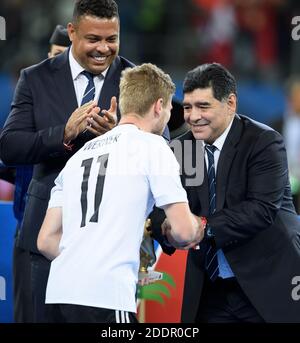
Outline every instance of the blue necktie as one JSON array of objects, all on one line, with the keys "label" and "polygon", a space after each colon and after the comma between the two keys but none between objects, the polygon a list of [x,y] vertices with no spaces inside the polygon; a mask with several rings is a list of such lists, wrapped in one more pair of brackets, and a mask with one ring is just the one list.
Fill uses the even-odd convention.
[{"label": "blue necktie", "polygon": [[[208,161],[208,172],[209,194],[209,215],[215,214],[216,209],[216,180],[215,171],[214,158],[214,154],[216,147],[212,145],[206,145],[205,148],[207,153]],[[218,262],[217,251],[216,247],[214,246],[214,242],[211,242],[206,254],[205,265],[208,275],[213,282],[219,274]]]},{"label": "blue necktie", "polygon": [[81,102],[81,106],[88,102],[92,100],[94,100],[95,95],[95,91],[94,76],[92,73],[85,71],[82,72],[82,73],[88,80],[88,84],[86,88]]}]

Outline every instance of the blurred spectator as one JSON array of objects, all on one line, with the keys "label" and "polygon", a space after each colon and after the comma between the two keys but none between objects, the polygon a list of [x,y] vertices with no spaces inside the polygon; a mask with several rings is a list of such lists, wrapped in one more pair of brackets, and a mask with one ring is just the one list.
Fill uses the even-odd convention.
[{"label": "blurred spectator", "polygon": [[280,74],[278,71],[280,39],[279,30],[279,22],[280,14],[284,9],[285,2],[282,0],[191,0],[197,11],[192,12],[192,22],[197,33],[198,47],[197,56],[198,54],[198,63],[210,62],[215,61],[235,69],[237,73],[247,77],[258,77],[268,81],[277,81]]},{"label": "blurred spectator", "polygon": [[202,10],[202,20],[198,21],[195,28],[197,32],[197,36],[199,47],[200,58],[201,62],[208,62],[217,61],[220,63],[229,67],[232,63],[232,55],[234,40],[236,33],[236,18],[234,6],[232,0],[216,0],[212,1],[202,0],[193,0],[194,4]]},{"label": "blurred spectator", "polygon": [[161,59],[160,58],[162,51],[161,45],[162,45],[160,40],[164,35],[166,31],[165,23],[166,9],[166,0],[141,0],[135,12],[136,24],[137,29],[139,33],[138,42],[140,55],[139,60],[146,62],[151,62],[156,64],[160,64]]},{"label": "blurred spectator", "polygon": [[65,51],[70,44],[71,43],[69,39],[68,33],[66,28],[61,25],[57,25],[55,28],[49,41],[50,47],[48,54],[48,57],[51,58],[56,56],[61,53]]},{"label": "blurred spectator", "polygon": [[2,179],[0,179],[0,201],[12,201],[13,199],[14,190],[14,186],[10,183]]},{"label": "blurred spectator", "polygon": [[283,131],[283,135],[285,139],[289,166],[292,189],[295,198],[295,202],[296,208],[298,213],[300,213],[300,77],[291,80],[288,90],[288,107],[287,112],[284,118]]},{"label": "blurred spectator", "polygon": [[[170,69],[176,78],[181,79],[187,69],[191,68],[198,63],[217,61],[235,70],[239,78],[242,76],[275,82],[281,81],[280,77],[286,77],[290,72],[299,71],[299,62],[300,50],[298,42],[291,39],[291,18],[299,14],[300,4],[298,0],[190,0],[186,1],[176,0],[133,0],[129,1],[119,1],[122,25],[121,40],[126,43],[121,45],[121,54],[139,62],[151,61]],[[45,56],[48,39],[54,24],[58,22],[66,23],[72,12],[73,1],[67,0],[46,0],[42,2],[38,0],[1,0],[0,9],[0,15],[5,17],[7,25],[7,41],[0,41],[0,66],[2,71],[9,71],[18,60],[32,60],[34,64]]]},{"label": "blurred spectator", "polygon": [[300,213],[300,76],[294,76],[289,81],[287,87],[287,109],[283,116],[278,120],[270,124],[274,129],[283,134],[285,140],[290,174],[290,179],[292,190],[295,207],[298,213]]},{"label": "blurred spectator", "polygon": [[278,58],[279,54],[278,49],[278,14],[280,9],[284,2],[281,0],[234,0],[236,7],[236,13],[239,29],[239,34],[235,46],[235,68],[241,73],[245,73],[249,76],[255,74],[269,81],[274,81],[278,80]]},{"label": "blurred spectator", "polygon": [[47,0],[42,2],[38,0],[1,0],[0,5],[0,15],[6,19],[6,25],[7,41],[0,41],[0,60],[1,70],[9,72],[21,59],[35,63],[45,58],[48,50],[48,41],[57,22],[66,23],[72,13],[73,1],[67,0]]}]

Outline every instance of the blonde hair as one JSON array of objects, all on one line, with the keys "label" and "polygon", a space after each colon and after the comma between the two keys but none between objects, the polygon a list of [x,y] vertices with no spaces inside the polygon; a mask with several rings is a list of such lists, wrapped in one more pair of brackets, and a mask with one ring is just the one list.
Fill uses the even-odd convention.
[{"label": "blonde hair", "polygon": [[132,112],[142,117],[148,112],[150,108],[158,99],[163,98],[163,107],[166,107],[169,100],[175,91],[175,86],[169,75],[165,73],[159,68],[157,66],[150,63],[146,63],[132,68],[128,68],[123,71],[120,83],[120,94],[119,103],[120,111],[122,116]]}]

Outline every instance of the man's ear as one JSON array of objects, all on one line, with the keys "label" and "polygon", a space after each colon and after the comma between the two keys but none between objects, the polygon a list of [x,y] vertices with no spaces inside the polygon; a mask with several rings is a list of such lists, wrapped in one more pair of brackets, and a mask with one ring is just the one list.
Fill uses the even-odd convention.
[{"label": "man's ear", "polygon": [[162,113],[163,105],[163,100],[164,99],[160,98],[154,103],[154,109],[155,115],[160,115],[161,111]]},{"label": "man's ear", "polygon": [[227,103],[228,106],[231,112],[232,111],[234,113],[236,112],[237,104],[237,98],[235,94],[231,93],[228,98]]},{"label": "man's ear", "polygon": [[67,26],[68,35],[71,42],[73,41],[75,33],[75,27],[73,23],[69,22]]}]

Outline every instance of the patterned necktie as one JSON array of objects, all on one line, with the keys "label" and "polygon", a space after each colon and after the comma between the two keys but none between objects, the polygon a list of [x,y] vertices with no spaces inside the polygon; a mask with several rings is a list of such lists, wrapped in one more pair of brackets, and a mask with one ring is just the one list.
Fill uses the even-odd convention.
[{"label": "patterned necktie", "polygon": [[88,84],[86,88],[81,102],[81,106],[88,102],[92,100],[94,100],[95,95],[95,91],[94,76],[92,73],[85,71],[82,72],[82,73],[88,80]]},{"label": "patterned necktie", "polygon": [[[208,161],[208,172],[209,194],[209,215],[215,214],[216,209],[216,182],[215,171],[214,158],[214,154],[216,147],[212,145],[206,145],[205,148],[207,153]],[[219,274],[217,251],[216,247],[214,246],[214,242],[211,242],[206,254],[205,265],[208,275],[213,282]]]}]

